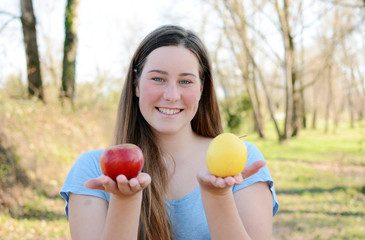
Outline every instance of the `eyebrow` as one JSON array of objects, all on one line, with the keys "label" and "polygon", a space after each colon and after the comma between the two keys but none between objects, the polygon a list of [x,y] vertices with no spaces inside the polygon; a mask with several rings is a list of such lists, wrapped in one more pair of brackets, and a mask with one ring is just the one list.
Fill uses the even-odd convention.
[{"label": "eyebrow", "polygon": [[[168,72],[161,70],[150,70],[148,73],[154,72],[159,73],[164,75],[168,75]],[[197,78],[197,76],[195,74],[191,73],[182,73],[178,75],[181,76],[191,76]]]}]

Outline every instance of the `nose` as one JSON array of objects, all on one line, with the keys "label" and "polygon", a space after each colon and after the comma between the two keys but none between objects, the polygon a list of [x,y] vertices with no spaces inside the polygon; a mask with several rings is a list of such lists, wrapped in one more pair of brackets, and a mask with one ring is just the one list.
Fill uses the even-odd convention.
[{"label": "nose", "polygon": [[180,93],[178,88],[179,87],[175,85],[177,84],[171,83],[167,85],[164,92],[164,99],[168,101],[176,101],[180,99]]}]

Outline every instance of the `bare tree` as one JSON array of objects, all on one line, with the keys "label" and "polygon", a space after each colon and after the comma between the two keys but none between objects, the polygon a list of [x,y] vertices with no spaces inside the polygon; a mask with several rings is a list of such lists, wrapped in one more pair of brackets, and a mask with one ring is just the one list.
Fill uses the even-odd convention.
[{"label": "bare tree", "polygon": [[62,81],[60,96],[61,101],[63,104],[64,98],[68,98],[73,105],[74,101],[75,85],[76,63],[77,38],[78,16],[78,12],[79,0],[68,0],[67,3],[65,13],[65,29],[64,52],[63,60]]},{"label": "bare tree", "polygon": [[24,42],[25,48],[27,65],[28,87],[28,91],[30,96],[35,96],[44,102],[45,101],[44,96],[43,85],[41,75],[40,62],[39,58],[37,38],[36,27],[36,19],[34,13],[33,7],[32,0],[20,0],[21,12],[21,20],[24,38]]},{"label": "bare tree", "polygon": [[[212,1],[205,1],[217,10],[226,41],[230,47],[231,63],[241,70],[243,87],[250,97],[253,108],[259,111],[253,111],[254,118],[257,123],[257,113],[269,113],[280,141],[296,136],[302,128],[306,126],[307,115],[312,114],[312,127],[315,128],[317,119],[327,119],[327,123],[333,119],[335,131],[337,125],[341,120],[344,112],[351,114],[350,119],[362,118],[364,114],[365,84],[364,72],[362,67],[363,59],[360,53],[364,50],[363,31],[365,18],[363,0],[355,0],[351,2],[333,1],[325,1],[259,0],[255,1],[231,0],[220,1],[216,0],[213,6]],[[343,41],[350,43],[346,46],[348,50],[347,65],[340,59],[341,53],[338,45]],[[267,109],[257,108],[264,98],[266,102]],[[278,123],[284,115],[283,128],[280,129]]]},{"label": "bare tree", "polygon": [[327,79],[328,86],[327,89],[328,91],[326,104],[325,113],[325,132],[327,133],[329,130],[329,126],[330,114],[332,105],[333,95],[333,89],[332,84],[333,86],[332,68],[332,64],[333,63],[329,62],[328,63],[327,72],[328,70]]},{"label": "bare tree", "polygon": [[[292,26],[290,26],[291,16],[289,16],[289,2],[285,0],[281,5],[278,1],[274,1],[272,5],[276,11],[279,21],[273,25],[279,24],[278,29],[279,29],[283,40],[284,53],[284,58],[280,57],[269,42],[264,33],[257,29],[245,14],[244,1],[240,0],[227,0],[222,4],[218,1],[215,2],[215,8],[219,11],[225,26],[224,29],[226,35],[231,43],[232,50],[242,71],[242,75],[248,93],[251,99],[255,121],[259,127],[259,135],[263,130],[263,119],[261,109],[261,104],[258,89],[258,85],[266,100],[268,109],[280,141],[284,140],[296,135],[299,131],[300,123],[299,118],[305,113],[300,113],[299,110],[304,111],[304,99],[303,94],[295,88],[299,79],[296,64],[294,38],[292,31]],[[284,130],[281,132],[275,115],[269,90],[268,89],[268,82],[263,71],[263,66],[259,66],[256,59],[255,42],[253,35],[258,36],[266,45],[270,50],[276,65],[280,66],[284,66],[285,86],[285,117]],[[251,7],[255,7],[259,11],[267,3],[260,3],[252,2]],[[229,14],[225,14],[222,5]],[[270,21],[275,22],[271,18]],[[299,11],[301,5],[299,4]]]},{"label": "bare tree", "polygon": [[349,49],[346,46],[345,41],[342,41],[341,46],[343,51],[344,57],[343,61],[345,69],[344,76],[343,76],[345,83],[345,93],[347,101],[349,107],[350,127],[354,129],[355,123],[354,125],[355,119],[355,114],[357,115],[357,119],[363,119],[364,113],[365,103],[365,95],[361,95],[361,85],[360,81],[357,81],[355,73],[356,67],[354,63],[354,56],[348,53]]},{"label": "bare tree", "polygon": [[[334,131],[341,117],[341,112],[345,109],[349,114],[350,126],[354,128],[354,123],[356,116],[361,117],[364,105],[361,93],[361,73],[357,77],[355,73],[358,66],[359,68],[362,63],[355,63],[359,55],[357,55],[359,46],[355,43],[358,41],[355,33],[360,27],[359,21],[363,22],[364,18],[357,18],[353,16],[353,6],[351,9],[337,7],[341,5],[336,4],[336,8],[334,8],[333,14],[329,14],[318,35],[320,36],[317,42],[321,43],[321,53],[317,57],[323,64],[317,70],[317,75],[322,75],[322,78],[326,79],[327,85],[322,87],[322,98],[319,96],[317,104],[324,103],[325,122],[324,131],[328,132],[331,113],[334,123]],[[328,74],[321,74],[326,71]]]},{"label": "bare tree", "polygon": [[251,43],[247,35],[246,18],[243,6],[240,1],[232,0],[234,1],[225,1],[222,7],[219,2],[215,0],[215,8],[219,13],[221,15],[225,25],[224,30],[226,36],[229,36],[228,39],[232,52],[242,73],[242,78],[246,91],[251,99],[251,103],[255,124],[255,129],[261,138],[265,138],[264,129],[264,122],[261,107],[261,101],[258,95],[258,90],[255,70],[258,70],[252,53],[249,46]]},{"label": "bare tree", "polygon": [[299,102],[300,96],[295,88],[297,84],[298,78],[296,63],[295,58],[296,48],[294,42],[293,28],[290,23],[291,17],[289,14],[290,4],[290,0],[282,0],[280,4],[278,0],[276,0],[274,4],[278,17],[280,23],[280,27],[283,40],[285,55],[285,78],[286,78],[285,95],[286,99],[284,131],[282,138],[287,139],[291,136],[297,136],[300,126],[298,113],[299,107]]}]

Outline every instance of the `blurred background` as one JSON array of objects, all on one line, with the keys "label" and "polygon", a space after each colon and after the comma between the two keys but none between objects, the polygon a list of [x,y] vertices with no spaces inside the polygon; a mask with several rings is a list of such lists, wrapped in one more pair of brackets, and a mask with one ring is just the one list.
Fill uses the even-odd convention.
[{"label": "blurred background", "polygon": [[0,8],[0,239],[70,239],[67,219],[64,213],[64,202],[59,195],[59,191],[70,168],[79,155],[85,151],[107,147],[111,142],[117,103],[130,59],[136,47],[146,34],[163,24],[176,24],[195,31],[207,45],[213,63],[215,83],[225,130],[240,135],[247,135],[246,140],[257,145],[265,157],[274,180],[280,206],[279,211],[274,218],[273,239],[365,239],[365,0],[359,0],[184,0],[132,1],[60,0],[56,1],[38,0],[1,0]]}]

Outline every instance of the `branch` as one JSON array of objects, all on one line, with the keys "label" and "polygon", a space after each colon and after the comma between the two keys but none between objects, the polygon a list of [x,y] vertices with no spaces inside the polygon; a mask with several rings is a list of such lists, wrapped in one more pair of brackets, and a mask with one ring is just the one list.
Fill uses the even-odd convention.
[{"label": "branch", "polygon": [[14,18],[20,18],[20,16],[18,16],[12,13],[0,10],[0,14],[6,15],[10,16]]},{"label": "branch", "polygon": [[14,20],[19,18],[21,17],[14,16],[13,17],[3,24],[0,28],[0,33],[4,30],[7,25]]},{"label": "branch", "polygon": [[[256,9],[269,21],[276,30],[280,32],[281,30],[274,18],[270,17],[272,16],[270,15],[264,11],[258,8]],[[272,2],[270,3],[274,4],[274,2]]]},{"label": "branch", "polygon": [[[342,6],[343,7],[358,8],[365,7],[365,6],[359,3],[360,4],[353,4],[345,3],[341,1],[336,0],[330,1],[328,2],[334,5]],[[323,1],[327,2],[329,0],[321,0],[323,3]]]},{"label": "branch", "polygon": [[323,65],[314,77],[311,81],[305,84],[299,89],[297,90],[301,91],[305,90],[308,87],[316,83],[316,82],[322,74],[325,69],[326,66],[329,59],[333,56],[334,52],[334,50],[339,43],[347,36],[353,32],[360,26],[362,26],[362,25],[365,20],[365,18],[364,18],[359,21],[359,24],[355,24],[350,28],[345,31],[343,31],[341,35],[339,35],[337,39],[334,39],[329,50],[327,52],[325,56],[324,55],[325,61]]},{"label": "branch", "polygon": [[283,61],[279,55],[274,49],[270,43],[269,43],[267,38],[263,33],[259,31],[252,25],[245,20],[244,20],[246,25],[258,35],[259,37],[266,45],[273,54],[278,62],[279,62],[281,65]]},{"label": "branch", "polygon": [[[302,26],[301,31],[303,32],[314,25],[315,24],[320,20],[326,16],[333,8],[334,7],[327,9],[327,8],[322,11],[324,12],[319,13],[317,17],[315,18],[317,19],[312,20],[312,21]],[[293,37],[294,39],[297,35],[298,34],[293,32]]]},{"label": "branch", "polygon": [[[251,24],[247,21],[245,16],[240,15],[240,11],[239,11],[232,6],[232,3],[229,3],[225,1],[225,5],[226,11],[227,9],[230,14],[231,18],[234,22],[236,27],[236,31],[238,34],[240,31],[237,27],[237,26],[241,25],[242,26],[247,26],[247,28],[251,29],[263,42],[268,48],[268,49],[273,55],[276,60],[276,61],[267,53],[265,51],[261,50],[260,51],[271,60],[274,64],[279,65],[283,64],[283,61],[279,55],[268,41],[267,37],[261,32]],[[236,17],[238,17],[240,22],[237,22]]]}]

